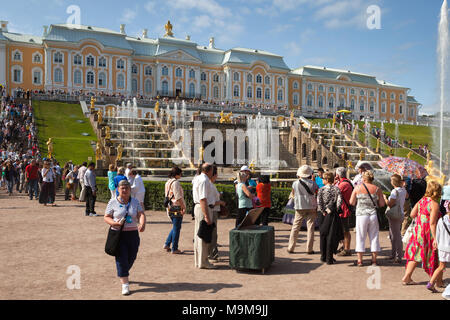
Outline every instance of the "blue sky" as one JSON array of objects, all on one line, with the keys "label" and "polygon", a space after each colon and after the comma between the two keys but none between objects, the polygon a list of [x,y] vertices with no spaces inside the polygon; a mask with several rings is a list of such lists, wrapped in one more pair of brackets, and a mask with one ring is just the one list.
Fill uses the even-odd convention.
[{"label": "blue sky", "polygon": [[[3,1],[0,11],[0,19],[9,21],[9,31],[42,35],[42,25],[65,23],[69,15],[66,11],[70,5],[78,5],[81,10],[81,24],[107,28],[118,31],[121,23],[126,24],[126,33],[133,36],[141,35],[143,28],[148,29],[148,37],[155,38],[164,34],[164,24],[170,19],[175,37],[184,39],[186,35],[199,44],[207,45],[210,37],[215,37],[216,48],[224,49],[244,47],[269,51],[283,56],[289,68],[297,68],[306,65],[318,65],[370,74],[382,80],[411,88],[410,94],[423,104],[422,113],[432,113],[437,111],[439,92],[436,48],[439,17],[442,0],[235,0],[159,0],[125,1],[27,0]],[[366,23],[369,16],[366,8],[376,4],[381,10],[381,29],[369,30]]]}]

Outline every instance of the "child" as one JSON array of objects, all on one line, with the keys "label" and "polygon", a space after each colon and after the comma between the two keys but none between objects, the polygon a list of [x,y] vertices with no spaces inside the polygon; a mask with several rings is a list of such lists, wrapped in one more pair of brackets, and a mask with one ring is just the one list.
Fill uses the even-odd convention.
[{"label": "child", "polygon": [[433,245],[438,249],[439,260],[440,264],[433,274],[430,281],[426,288],[434,293],[438,292],[435,288],[435,284],[439,279],[442,287],[442,276],[447,262],[450,262],[450,207],[449,202],[446,202],[446,215],[440,219],[437,224],[436,231],[436,238]]}]

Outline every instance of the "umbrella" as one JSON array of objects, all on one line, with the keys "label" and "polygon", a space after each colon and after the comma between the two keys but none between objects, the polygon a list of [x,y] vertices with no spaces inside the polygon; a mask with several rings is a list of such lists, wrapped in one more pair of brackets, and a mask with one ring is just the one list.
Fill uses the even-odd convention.
[{"label": "umbrella", "polygon": [[395,157],[391,156],[383,159],[378,162],[379,166],[389,172],[398,174],[403,177],[410,177],[411,179],[420,178],[424,178],[429,174],[424,167],[415,161],[406,158],[400,157]]},{"label": "umbrella", "polygon": [[341,110],[337,111],[337,113],[352,113],[352,111],[346,110]]}]

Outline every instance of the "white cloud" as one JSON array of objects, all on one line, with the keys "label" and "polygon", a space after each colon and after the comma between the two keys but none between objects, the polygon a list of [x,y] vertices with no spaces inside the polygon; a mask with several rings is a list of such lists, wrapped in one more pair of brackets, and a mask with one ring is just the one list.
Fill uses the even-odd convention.
[{"label": "white cloud", "polygon": [[155,11],[156,3],[153,1],[148,1],[144,6],[145,10],[149,13],[155,13]]},{"label": "white cloud", "polygon": [[168,5],[175,9],[184,10],[190,10],[194,9],[203,12],[207,13],[215,17],[219,17],[223,18],[232,16],[231,10],[219,4],[213,0],[171,0],[173,1],[168,1]]},{"label": "white cloud", "polygon": [[125,23],[130,23],[136,18],[137,14],[137,10],[129,9],[131,8],[126,8],[123,13],[122,18],[121,16],[120,21],[124,22]]},{"label": "white cloud", "polygon": [[297,56],[301,54],[302,50],[298,42],[292,41],[288,43],[283,47],[288,51],[289,56]]}]

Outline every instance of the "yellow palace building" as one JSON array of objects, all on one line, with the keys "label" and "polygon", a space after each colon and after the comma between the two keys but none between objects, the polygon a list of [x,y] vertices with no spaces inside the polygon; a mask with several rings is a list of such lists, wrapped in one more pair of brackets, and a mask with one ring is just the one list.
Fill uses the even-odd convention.
[{"label": "yellow palace building", "polygon": [[313,66],[306,66],[292,70],[285,63],[282,56],[256,49],[238,48],[223,50],[216,48],[212,37],[206,47],[190,40],[189,35],[184,39],[174,38],[170,21],[166,26],[166,36],[155,39],[149,38],[145,29],[140,37],[127,36],[123,23],[119,32],[92,26],[64,24],[56,24],[45,28],[42,36],[27,35],[8,32],[8,21],[0,21],[0,82],[11,95],[17,90],[58,90],[70,93],[79,91],[130,96],[138,95],[146,97],[166,96],[204,99],[209,101],[264,105],[268,107],[278,106],[299,109],[307,116],[325,116],[341,109],[351,110],[356,118],[366,117],[374,119],[416,121],[419,104],[409,93],[410,89],[379,80],[372,76],[350,71]]}]

